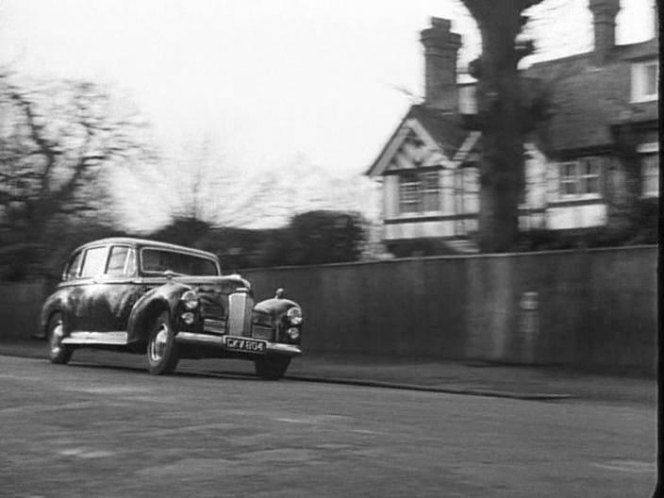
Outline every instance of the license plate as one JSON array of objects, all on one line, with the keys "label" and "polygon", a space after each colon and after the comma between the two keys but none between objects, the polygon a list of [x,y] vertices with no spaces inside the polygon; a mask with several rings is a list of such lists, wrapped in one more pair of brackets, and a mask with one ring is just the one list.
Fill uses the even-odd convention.
[{"label": "license plate", "polygon": [[255,353],[265,353],[267,348],[267,343],[264,341],[235,337],[225,337],[225,344],[226,348],[230,350],[237,351]]}]

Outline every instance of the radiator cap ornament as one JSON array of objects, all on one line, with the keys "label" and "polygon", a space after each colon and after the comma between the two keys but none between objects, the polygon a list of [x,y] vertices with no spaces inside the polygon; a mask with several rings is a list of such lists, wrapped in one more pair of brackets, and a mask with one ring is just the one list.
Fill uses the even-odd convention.
[{"label": "radiator cap ornament", "polygon": [[276,291],[275,295],[275,299],[282,299],[285,294],[285,290],[282,288],[278,288]]}]

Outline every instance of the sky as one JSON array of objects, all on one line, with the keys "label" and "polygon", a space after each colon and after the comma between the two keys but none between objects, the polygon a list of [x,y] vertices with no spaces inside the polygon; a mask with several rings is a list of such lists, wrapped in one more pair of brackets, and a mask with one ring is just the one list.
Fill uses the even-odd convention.
[{"label": "sky", "polygon": [[[45,78],[84,78],[107,83],[136,105],[154,127],[163,147],[180,147],[200,136],[211,142],[237,172],[285,167],[295,157],[342,175],[365,172],[414,98],[407,93],[422,96],[423,64],[419,35],[431,16],[451,18],[465,45],[460,55],[462,66],[479,53],[479,40],[474,23],[457,0],[85,0],[0,0],[0,64],[9,65],[24,75]],[[539,58],[551,58],[592,47],[591,19],[584,0],[546,0],[534,13],[533,25],[539,41]],[[618,19],[618,44],[639,41],[652,37],[652,0],[623,0],[623,9]]]}]

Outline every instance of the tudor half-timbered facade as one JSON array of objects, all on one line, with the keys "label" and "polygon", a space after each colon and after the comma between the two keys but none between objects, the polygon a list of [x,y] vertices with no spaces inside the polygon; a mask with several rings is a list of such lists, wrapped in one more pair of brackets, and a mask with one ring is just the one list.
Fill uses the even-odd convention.
[{"label": "tudor half-timbered facade", "polygon": [[465,130],[456,119],[442,118],[423,106],[414,106],[406,116],[372,168],[368,175],[382,178],[383,202],[384,238],[389,240],[439,237],[454,238],[465,237],[470,233],[477,230],[477,217],[479,206],[478,172],[469,153],[479,138],[479,132]]},{"label": "tudor half-timbered facade", "polygon": [[[552,116],[535,131],[524,146],[525,157],[524,188],[520,205],[519,220],[521,230],[543,229],[560,231],[586,229],[620,223],[630,218],[635,198],[657,202],[659,197],[658,82],[659,75],[658,38],[631,45],[615,45],[615,34],[605,26],[614,26],[620,0],[590,0],[595,26],[595,49],[589,53],[535,64],[521,73],[523,77],[548,93]],[[433,18],[431,26],[420,33],[425,52],[425,98],[423,103],[411,107],[366,173],[382,183],[383,240],[389,249],[415,241],[433,243],[437,252],[476,252],[473,238],[477,230],[479,207],[479,160],[482,142],[475,115],[474,84],[457,84],[456,54],[460,46],[460,36],[451,32],[451,21]]]}]

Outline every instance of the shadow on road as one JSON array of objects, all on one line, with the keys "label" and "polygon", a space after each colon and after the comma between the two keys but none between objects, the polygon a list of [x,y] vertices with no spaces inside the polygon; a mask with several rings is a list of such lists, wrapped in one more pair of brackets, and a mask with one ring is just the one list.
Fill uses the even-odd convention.
[{"label": "shadow on road", "polygon": [[[239,372],[217,371],[204,372],[200,371],[182,370],[177,370],[168,376],[171,377],[207,378],[217,378],[249,381],[264,382],[264,380],[260,379],[252,374]],[[68,368],[102,369],[106,370],[127,371],[139,372],[146,375],[149,375],[145,368],[140,366],[122,365],[116,365],[93,363],[82,361],[73,361],[69,363]]]}]

